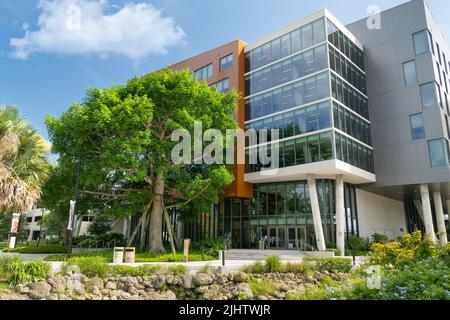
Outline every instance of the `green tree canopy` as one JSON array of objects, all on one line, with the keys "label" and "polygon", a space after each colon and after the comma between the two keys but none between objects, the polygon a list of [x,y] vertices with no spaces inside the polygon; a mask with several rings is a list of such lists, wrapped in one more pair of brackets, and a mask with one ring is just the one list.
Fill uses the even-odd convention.
[{"label": "green tree canopy", "polygon": [[58,117],[48,116],[46,121],[55,152],[59,153],[61,163],[81,162],[81,193],[95,197],[99,201],[96,210],[116,218],[128,217],[137,212],[144,212],[141,222],[149,228],[148,248],[152,252],[164,252],[162,241],[162,221],[165,208],[194,209],[199,213],[209,211],[212,204],[217,203],[221,193],[234,179],[229,166],[218,164],[209,165],[199,164],[174,164],[171,160],[171,151],[178,142],[171,139],[172,130],[183,128],[193,134],[195,121],[201,121],[204,130],[217,129],[225,135],[225,130],[237,128],[234,113],[238,96],[235,92],[221,95],[217,90],[195,80],[189,71],[176,72],[169,70],[165,70],[130,80],[126,85],[113,87],[103,90],[90,88],[87,92],[87,97],[79,104],[73,104],[68,111]]}]

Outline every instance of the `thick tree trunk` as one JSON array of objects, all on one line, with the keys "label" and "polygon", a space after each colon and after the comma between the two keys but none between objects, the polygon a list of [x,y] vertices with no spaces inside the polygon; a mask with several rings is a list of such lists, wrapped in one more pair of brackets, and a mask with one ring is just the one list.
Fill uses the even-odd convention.
[{"label": "thick tree trunk", "polygon": [[164,177],[162,173],[158,173],[155,180],[154,191],[154,196],[152,208],[150,215],[149,236],[149,253],[164,253],[165,251],[162,240],[162,226],[164,207],[164,192],[165,182]]},{"label": "thick tree trunk", "polygon": [[64,229],[64,243],[67,247],[68,244],[69,238],[69,229],[68,231],[65,227]]}]

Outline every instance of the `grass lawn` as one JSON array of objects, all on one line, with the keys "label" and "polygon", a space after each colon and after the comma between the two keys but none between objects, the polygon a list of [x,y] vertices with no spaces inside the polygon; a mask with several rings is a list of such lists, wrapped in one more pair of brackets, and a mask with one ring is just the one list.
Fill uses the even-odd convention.
[{"label": "grass lawn", "polygon": [[[170,253],[160,254],[152,254],[145,252],[137,252],[135,258],[135,262],[183,262],[184,260],[183,253],[180,252],[175,254]],[[102,257],[106,258],[108,262],[112,262],[113,258],[113,250],[101,250],[103,251],[88,252],[81,254],[75,254],[71,256],[75,257],[84,256],[84,257],[89,256]],[[196,251],[190,253],[189,257],[189,261],[210,261],[218,259],[212,256],[204,255],[202,256],[200,252],[194,252]],[[47,261],[66,261],[66,254],[53,254],[44,259]]]},{"label": "grass lawn", "polygon": [[[57,245],[53,244],[46,245],[42,242],[39,246],[39,247],[35,244],[28,244],[30,245],[22,244],[18,244],[14,250],[11,250],[11,252],[31,254],[54,254],[63,253],[67,252],[67,247],[61,245]],[[8,250],[7,245],[3,245],[3,251],[7,251]]]}]

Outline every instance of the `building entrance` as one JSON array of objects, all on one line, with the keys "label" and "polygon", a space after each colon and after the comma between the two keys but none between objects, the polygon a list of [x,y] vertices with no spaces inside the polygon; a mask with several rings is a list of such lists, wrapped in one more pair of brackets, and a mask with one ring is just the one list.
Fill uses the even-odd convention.
[{"label": "building entrance", "polygon": [[300,227],[298,226],[268,226],[268,245],[269,249],[278,249],[299,250],[306,243],[310,243],[314,238],[314,231],[309,229],[305,226]]}]

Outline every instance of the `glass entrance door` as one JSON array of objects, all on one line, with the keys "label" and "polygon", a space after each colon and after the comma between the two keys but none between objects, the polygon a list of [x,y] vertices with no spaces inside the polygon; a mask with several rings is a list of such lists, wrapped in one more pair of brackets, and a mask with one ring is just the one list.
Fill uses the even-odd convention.
[{"label": "glass entrance door", "polygon": [[270,249],[285,249],[286,247],[286,228],[284,227],[270,227],[269,230],[269,245]]},{"label": "glass entrance door", "polygon": [[287,249],[297,249],[298,247],[298,241],[297,228],[292,227],[288,227],[288,242]]}]

